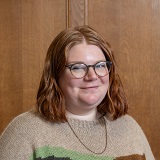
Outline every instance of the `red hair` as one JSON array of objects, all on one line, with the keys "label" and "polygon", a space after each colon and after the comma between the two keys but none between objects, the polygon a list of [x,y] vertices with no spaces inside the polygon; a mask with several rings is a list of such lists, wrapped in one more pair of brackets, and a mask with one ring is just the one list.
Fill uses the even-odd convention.
[{"label": "red hair", "polygon": [[53,41],[50,46],[47,53],[45,61],[44,68],[39,88],[37,95],[37,102],[36,104],[38,112],[46,118],[51,121],[62,122],[67,121],[65,113],[65,100],[63,96],[62,92],[59,86],[59,78],[64,70],[66,63],[66,52],[70,50],[72,47],[85,41],[86,43],[98,46],[103,52],[105,56],[107,61],[111,61],[112,65],[111,70],[109,74],[109,88],[105,97],[98,107],[97,107],[99,112],[103,115],[107,116],[109,119],[114,120],[126,114],[128,110],[128,106],[122,83],[116,69],[115,61],[113,51],[109,43],[104,40],[95,30],[87,26],[80,26],[78,27],[70,28],[66,29],[59,34]]}]

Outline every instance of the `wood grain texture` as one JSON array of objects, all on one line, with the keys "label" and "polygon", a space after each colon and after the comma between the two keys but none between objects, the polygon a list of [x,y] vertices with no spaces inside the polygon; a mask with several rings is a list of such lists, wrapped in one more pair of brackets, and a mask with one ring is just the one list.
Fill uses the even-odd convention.
[{"label": "wood grain texture", "polygon": [[66,27],[71,27],[85,25],[83,24],[87,25],[88,23],[88,0],[68,0],[68,24],[67,22],[68,26]]},{"label": "wood grain texture", "polygon": [[10,120],[18,114],[22,112],[23,108],[22,103],[23,105],[23,92],[22,71],[22,56],[21,47],[22,43],[21,32],[22,28],[21,23],[21,3],[16,4],[15,2],[4,1],[0,1],[0,8],[1,6],[0,15],[0,68],[0,132],[4,129]]},{"label": "wood grain texture", "polygon": [[0,42],[0,83],[0,105],[1,103],[0,112],[0,132],[2,132],[7,125],[13,118],[21,113],[26,111],[34,107],[36,94],[39,84],[44,62],[44,59],[48,48],[51,42],[58,33],[62,30],[66,28],[66,1],[64,0],[59,1],[47,0],[22,0],[24,1],[18,0],[11,1],[9,0],[1,0],[0,3]]},{"label": "wood grain texture", "polygon": [[65,13],[66,15],[65,6],[65,0],[61,1],[54,1],[50,0],[46,1],[43,0],[39,1],[35,1],[29,0],[31,1],[23,1],[22,8],[23,11],[22,24],[23,31],[22,36],[22,44],[23,52],[22,56],[23,72],[23,97],[25,97],[25,99],[23,99],[23,105],[25,109],[27,109],[26,107],[34,104],[33,102],[35,99],[35,94],[39,85],[39,82],[43,67],[43,64],[46,53],[49,46],[54,37],[62,30],[66,28],[65,21]]},{"label": "wood grain texture", "polygon": [[104,36],[106,40],[110,42],[114,49],[119,71],[121,77],[126,91],[128,96],[128,100],[130,108],[129,112],[138,122],[144,131],[148,139],[156,159],[160,158],[160,122],[159,118],[160,112],[160,82],[160,66],[159,68],[160,60],[160,22],[159,18],[160,12],[160,4],[159,0],[145,0],[147,1],[139,0],[117,0],[113,1],[107,0],[93,0],[89,2],[88,23],[98,31]]}]

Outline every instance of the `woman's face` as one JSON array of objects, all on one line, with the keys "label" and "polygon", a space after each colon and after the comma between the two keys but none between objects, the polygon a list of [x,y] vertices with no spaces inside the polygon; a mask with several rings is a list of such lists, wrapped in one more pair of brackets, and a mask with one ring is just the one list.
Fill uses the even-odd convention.
[{"label": "woman's face", "polygon": [[[59,80],[60,87],[63,93],[65,100],[65,106],[67,110],[74,114],[80,115],[84,115],[89,113],[96,109],[97,107],[101,102],[104,98],[108,89],[109,83],[109,75],[108,75],[101,77],[97,75],[92,67],[90,67],[86,76],[82,78],[78,79],[74,77],[73,76],[70,71],[70,69],[66,67]],[[84,43],[73,46],[70,50],[67,55],[67,64],[71,64],[79,62],[83,63],[87,65],[93,65],[100,61],[106,61],[105,57],[103,53],[100,48],[94,45],[89,45],[85,43]]]}]

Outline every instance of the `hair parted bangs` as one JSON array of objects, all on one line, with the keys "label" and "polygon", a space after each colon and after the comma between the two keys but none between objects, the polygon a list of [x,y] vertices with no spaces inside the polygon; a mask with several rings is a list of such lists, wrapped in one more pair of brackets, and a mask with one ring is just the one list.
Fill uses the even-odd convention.
[{"label": "hair parted bangs", "polygon": [[66,56],[69,50],[75,45],[80,44],[84,42],[88,44],[96,45],[101,49],[105,56],[107,61],[111,61],[112,65],[111,70],[109,74],[109,87],[105,97],[101,103],[98,107],[98,111],[103,115],[106,115],[109,119],[114,120],[126,114],[128,110],[128,107],[122,83],[116,69],[115,61],[112,49],[108,42],[105,41],[96,31],[91,28],[87,26],[81,26],[77,27],[71,28],[66,29],[57,35],[57,36],[53,41],[49,47],[46,57],[42,76],[37,94],[37,98],[36,107],[38,112],[47,119],[51,121],[58,122],[63,122],[67,121],[65,113],[65,100],[62,92],[59,86],[59,78],[64,70],[66,63]]}]

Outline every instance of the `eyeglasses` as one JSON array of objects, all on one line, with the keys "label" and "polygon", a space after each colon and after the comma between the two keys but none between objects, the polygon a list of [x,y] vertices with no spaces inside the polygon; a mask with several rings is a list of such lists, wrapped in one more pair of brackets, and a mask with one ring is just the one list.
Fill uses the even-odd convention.
[{"label": "eyeglasses", "polygon": [[72,75],[76,78],[82,78],[86,76],[88,72],[90,66],[91,67],[92,67],[97,75],[101,77],[102,77],[109,74],[110,70],[111,70],[112,62],[108,61],[103,61],[99,62],[93,65],[87,65],[83,63],[76,63],[67,65],[65,66],[69,68]]}]

